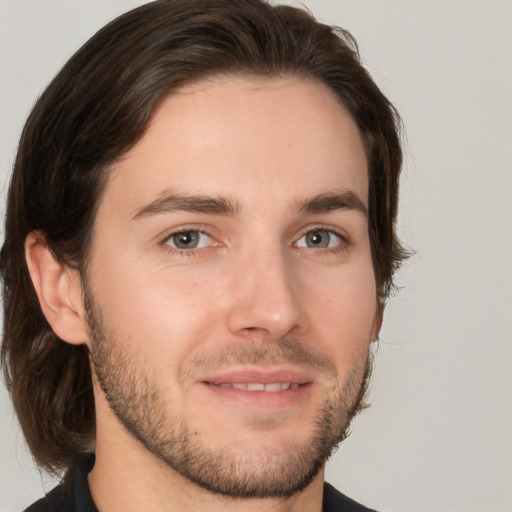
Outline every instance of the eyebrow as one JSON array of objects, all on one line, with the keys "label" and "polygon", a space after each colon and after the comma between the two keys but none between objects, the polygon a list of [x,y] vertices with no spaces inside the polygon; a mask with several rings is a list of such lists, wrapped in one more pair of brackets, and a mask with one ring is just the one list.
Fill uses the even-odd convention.
[{"label": "eyebrow", "polygon": [[327,213],[336,210],[352,210],[360,212],[366,217],[368,217],[368,208],[358,196],[353,191],[342,191],[340,192],[331,192],[320,194],[300,203],[299,206],[299,211],[306,213],[312,214]]},{"label": "eyebrow", "polygon": [[220,197],[201,195],[189,195],[168,193],[144,205],[136,210],[132,218],[134,220],[159,214],[182,211],[208,214],[213,215],[238,216],[239,206],[234,202],[226,198]]},{"label": "eyebrow", "polygon": [[[155,215],[181,211],[226,216],[238,216],[240,211],[239,204],[227,198],[203,195],[189,195],[174,193],[167,193],[137,209],[132,217],[133,220],[149,217]],[[344,191],[340,192],[329,192],[320,194],[298,203],[298,210],[302,213],[315,214],[326,213],[337,210],[352,210],[361,212],[364,216],[368,217],[368,209],[360,198],[353,191]]]}]

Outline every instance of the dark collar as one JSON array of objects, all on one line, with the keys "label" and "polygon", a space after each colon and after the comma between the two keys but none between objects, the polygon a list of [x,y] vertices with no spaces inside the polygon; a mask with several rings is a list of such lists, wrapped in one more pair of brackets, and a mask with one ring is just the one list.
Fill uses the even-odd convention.
[{"label": "dark collar", "polygon": [[80,457],[70,469],[66,475],[63,484],[65,488],[68,500],[73,503],[75,512],[98,512],[91,495],[88,483],[88,476],[94,465],[96,456],[92,453],[88,453]]}]

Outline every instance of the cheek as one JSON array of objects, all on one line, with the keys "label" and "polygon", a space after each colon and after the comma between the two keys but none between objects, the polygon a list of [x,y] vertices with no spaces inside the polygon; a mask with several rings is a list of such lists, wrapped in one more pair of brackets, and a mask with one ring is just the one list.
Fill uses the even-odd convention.
[{"label": "cheek", "polygon": [[215,289],[211,284],[211,280],[200,275],[194,276],[184,272],[174,272],[152,265],[148,267],[133,262],[117,260],[117,266],[109,268],[104,267],[95,277],[94,295],[109,330],[114,333],[118,341],[145,357],[149,361],[154,361],[159,364],[178,364],[201,340],[208,337],[208,333],[216,323],[217,314],[214,309],[216,302],[214,295]]},{"label": "cheek", "polygon": [[377,297],[372,265],[364,265],[360,268],[340,269],[339,272],[329,274],[321,278],[317,274],[315,283],[304,287],[304,293],[307,298],[307,309],[309,314],[313,338],[323,340],[324,348],[336,358],[351,359],[358,358],[367,353],[375,326],[377,309]]}]

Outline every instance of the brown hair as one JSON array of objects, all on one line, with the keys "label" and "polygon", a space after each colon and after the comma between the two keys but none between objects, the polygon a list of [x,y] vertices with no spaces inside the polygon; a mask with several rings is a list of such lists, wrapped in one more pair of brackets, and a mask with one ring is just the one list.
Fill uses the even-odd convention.
[{"label": "brown hair", "polygon": [[259,76],[291,75],[315,79],[328,85],[355,120],[365,141],[369,165],[369,231],[376,280],[381,301],[387,297],[393,286],[393,275],[405,254],[395,234],[399,175],[402,158],[398,115],[360,63],[356,42],[346,31],[320,24],[308,12],[287,6],[272,6],[261,0],[157,0],[126,13],[99,31],[70,59],[39,99],[28,119],[21,138],[8,194],[5,239],[0,255],[0,270],[3,281],[4,319],[1,357],[7,386],[29,446],[39,466],[54,472],[66,468],[79,453],[93,448],[95,432],[94,402],[86,347],[64,343],[53,332],[42,313],[25,263],[24,242],[28,233],[37,229],[44,233],[48,244],[60,262],[84,271],[98,201],[108,177],[108,168],[140,139],[157,104],[181,85],[212,75],[237,73]]}]

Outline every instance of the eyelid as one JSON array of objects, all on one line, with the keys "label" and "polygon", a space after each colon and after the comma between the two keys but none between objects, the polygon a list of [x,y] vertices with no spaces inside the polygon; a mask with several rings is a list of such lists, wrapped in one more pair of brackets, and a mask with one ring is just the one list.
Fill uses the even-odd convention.
[{"label": "eyelid", "polygon": [[[295,250],[301,251],[305,251],[306,254],[313,254],[317,256],[326,256],[344,252],[350,247],[351,243],[349,238],[345,231],[337,227],[322,225],[315,226],[309,226],[301,231],[301,235],[296,238],[294,245]],[[323,247],[319,246],[315,247],[307,245],[307,241],[299,245],[300,241],[310,233],[319,232],[319,231],[326,232],[337,238],[332,246]],[[333,242],[329,239],[329,243]]]},{"label": "eyelid", "polygon": [[[210,245],[210,241],[213,240],[211,236],[203,231],[195,230],[186,230],[188,231],[175,232],[170,235],[166,240],[166,244],[177,250],[184,250],[189,251],[194,250],[203,249]],[[183,247],[177,247],[174,239],[180,235],[188,234],[193,233],[198,235],[197,242],[199,246]],[[206,241],[202,240],[202,239],[206,238]],[[203,243],[206,245],[201,245]]]},{"label": "eyelid", "polygon": [[330,225],[318,224],[319,225],[314,224],[302,229],[297,237],[297,241],[298,240],[307,234],[311,232],[320,231],[326,231],[331,233],[337,236],[345,242],[349,244],[349,236],[346,231],[339,227],[334,226]]},{"label": "eyelid", "polygon": [[[210,226],[202,224],[199,225],[195,224],[193,225],[183,225],[170,228],[164,232],[164,234],[160,236],[160,244],[167,250],[176,251],[182,253],[190,253],[204,250],[216,245],[221,245],[218,241],[218,236],[215,235],[215,229]],[[210,242],[206,247],[185,249],[178,248],[171,245],[168,242],[172,237],[181,233],[186,233],[189,232],[195,232],[203,234],[210,238]]]}]

